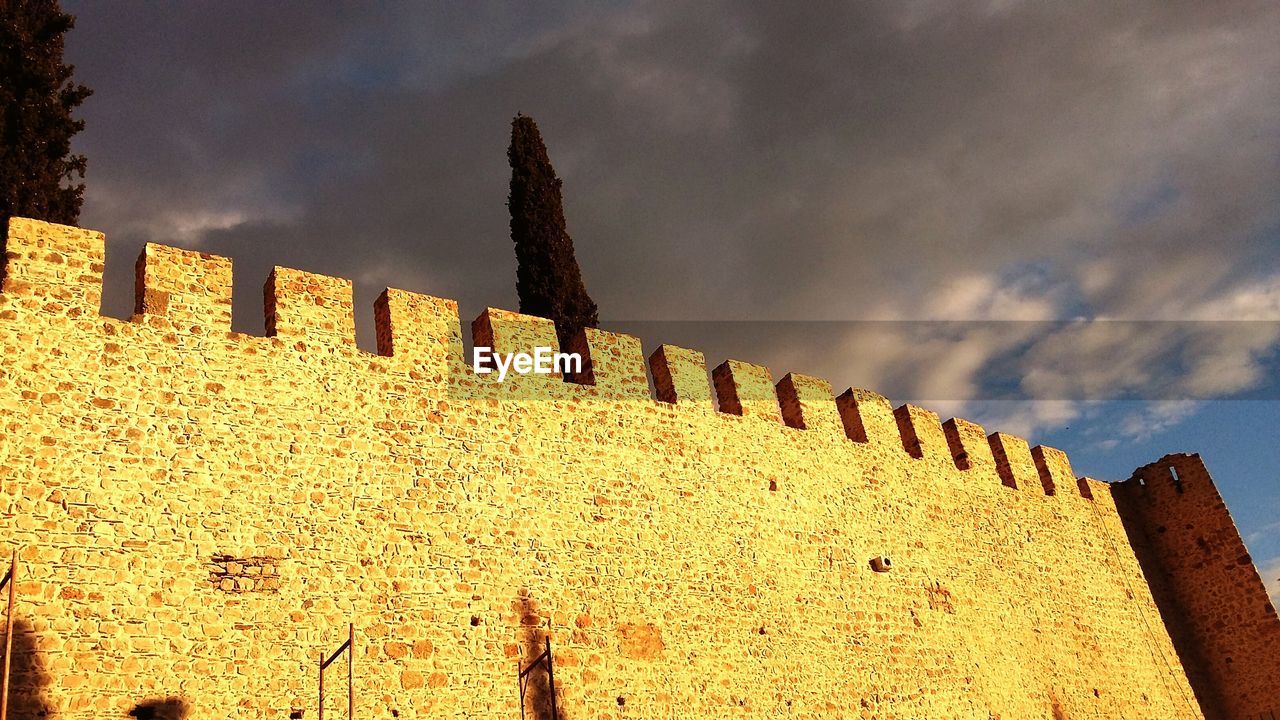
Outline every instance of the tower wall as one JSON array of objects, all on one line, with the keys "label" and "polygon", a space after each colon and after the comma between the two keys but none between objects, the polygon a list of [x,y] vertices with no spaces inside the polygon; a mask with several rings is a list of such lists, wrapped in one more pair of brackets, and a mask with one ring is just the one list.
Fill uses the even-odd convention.
[{"label": "tower wall", "polygon": [[1126,528],[1188,676],[1209,718],[1229,720],[1266,720],[1280,716],[1280,620],[1254,564],[1227,509],[1199,455],[1174,454],[1136,470],[1133,478],[1115,486],[1117,503]]}]

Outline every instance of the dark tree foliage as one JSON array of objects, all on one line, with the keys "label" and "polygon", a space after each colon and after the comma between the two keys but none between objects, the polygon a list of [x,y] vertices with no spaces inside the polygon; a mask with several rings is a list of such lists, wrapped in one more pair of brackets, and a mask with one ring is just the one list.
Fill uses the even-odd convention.
[{"label": "dark tree foliage", "polygon": [[567,231],[562,206],[562,181],[556,176],[540,133],[532,118],[518,114],[512,121],[512,134],[508,157],[512,172],[508,205],[511,216],[510,227],[518,261],[517,288],[522,313],[549,318],[555,322],[561,346],[568,347],[569,341],[583,327],[598,327],[598,308],[586,291],[576,259],[572,240]]},{"label": "dark tree foliage", "polygon": [[62,12],[57,0],[0,0],[0,181],[0,234],[11,216],[23,216],[64,224],[76,224],[82,203],[84,184],[63,184],[85,176],[86,161],[83,155],[71,155],[71,137],[83,129],[84,121],[73,119],[72,112],[93,91],[72,81],[73,66],[63,64],[64,34],[74,26],[74,18]]}]

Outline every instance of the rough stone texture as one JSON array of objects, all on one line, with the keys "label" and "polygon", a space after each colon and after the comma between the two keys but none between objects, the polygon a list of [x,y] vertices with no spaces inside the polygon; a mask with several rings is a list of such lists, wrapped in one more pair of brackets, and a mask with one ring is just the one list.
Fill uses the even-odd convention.
[{"label": "rough stone texture", "polygon": [[[597,331],[580,338],[592,361],[579,384],[548,376],[476,376],[465,364],[456,303],[390,289],[376,305],[378,355],[354,345],[350,282],[278,268],[267,285],[270,338],[229,330],[230,264],[225,259],[148,245],[140,272],[138,315],[128,322],[98,316],[104,238],[96,233],[15,218],[5,247],[6,271],[0,309],[0,543],[24,546],[18,610],[18,701],[64,718],[118,717],[144,702],[184,702],[197,717],[315,717],[317,659],[337,648],[354,620],[356,706],[361,717],[519,717],[516,669],[553,641],[557,700],[565,718],[1117,718],[1202,718],[1106,483],[1072,478],[1066,456],[959,420],[942,425],[935,414],[854,389],[835,399],[827,383],[795,374],[773,386],[767,369],[730,360],[715,373],[716,408],[701,353],[664,346],[650,360],[658,400],[650,395],[638,341]],[[473,324],[474,334],[503,352],[556,344],[550,322],[490,309]],[[330,717],[345,717],[344,661],[330,675]],[[1205,510],[1228,545],[1229,516],[1217,505]],[[533,683],[529,710],[543,718],[546,695]],[[1256,588],[1219,589],[1226,607]],[[875,573],[871,560],[891,557],[892,570]]]},{"label": "rough stone texture", "polygon": [[278,590],[281,581],[278,575],[278,567],[275,558],[261,556],[239,557],[227,555],[215,555],[209,562],[210,580],[213,586],[225,592],[274,592]]},{"label": "rough stone texture", "polygon": [[1151,581],[1152,592],[1208,719],[1239,718],[1269,720],[1280,715],[1280,621],[1245,546],[1199,456],[1176,453],[1136,470],[1133,478],[1116,485],[1116,499],[1135,550]]}]

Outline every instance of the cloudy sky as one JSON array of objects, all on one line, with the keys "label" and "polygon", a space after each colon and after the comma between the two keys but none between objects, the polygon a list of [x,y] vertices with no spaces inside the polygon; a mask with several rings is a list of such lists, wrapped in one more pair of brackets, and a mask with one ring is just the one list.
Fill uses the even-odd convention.
[{"label": "cloudy sky", "polygon": [[898,0],[855,4],[671,2],[361,4],[64,2],[79,21],[66,50],[79,79],[95,89],[76,148],[90,157],[83,224],[109,233],[107,313],[128,315],[133,257],[146,240],[196,248],[236,258],[236,328],[261,332],[261,284],[274,263],[350,277],[356,281],[361,343],[372,345],[371,301],[387,285],[459,299],[466,320],[488,305],[515,308],[514,259],[507,230],[505,149],[513,113],[537,119],[565,185],[567,214],[585,278],[606,326],[638,333],[648,349],[666,341],[703,349],[714,364],[728,356],[826,377],[839,387],[863,386],[1068,450],[1078,473],[1116,480],[1168,451],[1201,451],[1224,492],[1261,569],[1280,594],[1280,88],[1280,4],[1273,2],[1058,2]]}]

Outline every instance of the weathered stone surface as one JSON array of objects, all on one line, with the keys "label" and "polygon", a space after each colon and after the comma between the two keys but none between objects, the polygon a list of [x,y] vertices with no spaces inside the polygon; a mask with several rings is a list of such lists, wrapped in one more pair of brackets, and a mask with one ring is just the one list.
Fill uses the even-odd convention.
[{"label": "weathered stone surface", "polygon": [[[955,421],[855,390],[835,398],[825,382],[793,374],[775,386],[765,368],[730,361],[716,371],[717,412],[701,354],[664,346],[650,362],[660,400],[647,397],[638,340],[604,333],[584,334],[583,349],[600,354],[584,384],[543,377],[503,383],[473,374],[464,362],[455,302],[389,290],[376,310],[380,355],[355,346],[349,282],[278,268],[267,290],[272,337],[248,337],[228,329],[230,262],[149,245],[141,268],[139,313],[130,321],[99,317],[102,235],[15,218],[9,236],[0,323],[0,544],[23,547],[15,644],[28,650],[16,700],[39,703],[60,719],[119,717],[148,699],[180,697],[198,718],[315,716],[317,658],[338,648],[355,622],[355,688],[361,717],[518,717],[516,669],[553,643],[557,700],[568,718],[1199,718],[1191,688],[1105,483],[1071,480],[1065,455]],[[490,309],[472,326],[479,335],[507,351],[555,339],[548,322]],[[345,658],[330,668],[327,713],[345,717]],[[1229,546],[1226,509],[1202,508]],[[1251,620],[1250,632],[1268,632],[1275,613]],[[1226,599],[1190,611],[1233,613]],[[878,557],[892,558],[887,573],[871,569]],[[1194,571],[1174,566],[1176,583]]]},{"label": "weathered stone surface", "polygon": [[1136,470],[1132,478],[1114,485],[1116,502],[1165,623],[1186,668],[1186,672],[1208,718],[1257,718],[1280,717],[1280,629],[1275,608],[1266,596],[1254,564],[1199,455],[1172,454]]}]

